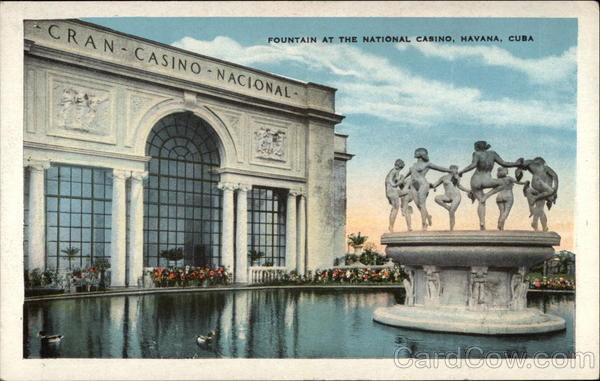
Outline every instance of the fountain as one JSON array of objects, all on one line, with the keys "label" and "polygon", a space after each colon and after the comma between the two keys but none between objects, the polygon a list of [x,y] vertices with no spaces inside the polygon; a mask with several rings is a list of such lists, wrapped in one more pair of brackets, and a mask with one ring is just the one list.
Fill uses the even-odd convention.
[{"label": "fountain", "polygon": [[[402,206],[402,213],[407,221],[408,232],[393,232],[393,220],[390,216],[390,232],[381,236],[381,243],[386,246],[386,254],[396,263],[402,265],[408,277],[404,282],[406,295],[404,304],[380,308],[374,311],[373,320],[388,325],[434,331],[492,335],[541,333],[565,329],[565,320],[527,307],[526,298],[528,287],[525,277],[528,268],[544,261],[554,254],[553,247],[560,244],[560,235],[549,231],[543,205],[549,208],[556,200],[558,177],[542,158],[505,163],[495,151],[489,151],[490,146],[485,142],[476,142],[472,163],[459,172],[456,166],[446,168],[430,163],[427,150],[420,148],[415,151],[416,162],[404,177],[396,165],[386,180],[386,189],[397,187]],[[534,231],[504,230],[504,223],[513,204],[513,184],[524,185],[524,193],[529,205]],[[460,203],[461,191],[467,192],[470,198],[479,202],[478,211],[480,231],[454,231],[454,213]],[[425,205],[429,189],[444,184],[445,194],[434,200],[450,212],[450,231],[427,231],[432,221]],[[485,213],[486,199],[498,193],[496,201],[500,210],[498,231],[485,230]],[[421,214],[423,231],[410,231],[410,201],[415,203]],[[424,177],[429,169],[448,173],[435,184],[430,184]],[[461,174],[476,168],[469,190],[460,184]],[[520,182],[524,169],[532,173],[531,181]],[[496,179],[490,176],[495,162],[501,166]],[[515,179],[507,175],[507,167],[517,167]],[[391,202],[395,219],[398,204]],[[543,231],[538,231],[538,220],[542,223]]]}]

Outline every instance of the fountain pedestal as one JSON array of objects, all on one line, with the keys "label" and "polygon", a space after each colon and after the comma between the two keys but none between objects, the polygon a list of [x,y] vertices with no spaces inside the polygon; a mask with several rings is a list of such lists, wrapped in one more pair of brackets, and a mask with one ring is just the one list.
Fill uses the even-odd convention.
[{"label": "fountain pedestal", "polygon": [[524,278],[528,268],[542,262],[554,254],[553,246],[560,245],[560,236],[553,232],[511,231],[424,231],[412,232],[385,233],[380,242],[386,246],[386,253],[394,262],[403,266],[408,278],[404,283],[406,291],[405,305],[378,308],[374,313],[374,320],[387,325],[436,331],[495,335],[500,334],[522,334],[548,332],[565,328],[565,321],[561,318],[525,307],[528,284]]}]

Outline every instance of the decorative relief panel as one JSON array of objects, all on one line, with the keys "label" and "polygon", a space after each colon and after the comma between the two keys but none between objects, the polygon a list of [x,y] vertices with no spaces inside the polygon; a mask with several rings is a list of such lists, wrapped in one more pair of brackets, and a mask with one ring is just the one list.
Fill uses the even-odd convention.
[{"label": "decorative relief panel", "polygon": [[63,77],[51,75],[50,80],[50,121],[47,132],[49,135],[114,144],[115,140],[114,115],[113,109],[115,96],[111,88],[100,84],[96,85],[88,80]]},{"label": "decorative relief panel", "polygon": [[134,139],[136,132],[136,128],[140,120],[145,114],[150,109],[155,105],[165,99],[164,97],[157,97],[147,93],[127,91],[127,109],[125,130],[126,128],[125,137],[125,145],[131,148],[134,144]]},{"label": "decorative relief panel", "polygon": [[[56,84],[55,89],[63,90],[58,106],[58,126],[67,129],[95,134],[102,134],[102,128],[98,121],[104,121],[106,112],[100,108],[103,103],[109,101],[107,96],[96,95],[96,93],[87,89],[79,88],[72,86],[64,87]],[[99,109],[102,111],[98,114]]]},{"label": "decorative relief panel", "polygon": [[286,142],[286,132],[281,129],[274,129],[267,127],[261,127],[256,131],[254,133],[254,144],[256,157],[266,159],[285,162],[287,157],[286,153],[288,149]]},{"label": "decorative relief panel", "polygon": [[286,121],[276,119],[257,117],[253,117],[251,125],[251,136],[249,136],[250,146],[250,162],[257,165],[291,169],[292,163],[297,154],[294,151],[296,138],[294,129],[290,129],[290,123]]}]

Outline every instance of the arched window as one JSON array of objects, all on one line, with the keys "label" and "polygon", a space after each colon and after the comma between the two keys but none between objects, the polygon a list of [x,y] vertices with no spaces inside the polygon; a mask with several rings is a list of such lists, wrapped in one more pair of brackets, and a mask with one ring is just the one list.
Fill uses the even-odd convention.
[{"label": "arched window", "polygon": [[145,188],[144,207],[144,262],[146,266],[167,266],[167,261],[160,256],[162,251],[169,249],[180,248],[184,250],[184,258],[178,265],[186,264],[197,266],[208,264],[218,265],[220,261],[221,231],[222,212],[221,207],[221,191],[216,187],[220,177],[213,171],[220,166],[220,158],[218,148],[218,137],[210,125],[192,113],[185,112],[173,114],[163,118],[154,126],[147,139],[146,152],[151,158],[149,165],[149,174]]}]

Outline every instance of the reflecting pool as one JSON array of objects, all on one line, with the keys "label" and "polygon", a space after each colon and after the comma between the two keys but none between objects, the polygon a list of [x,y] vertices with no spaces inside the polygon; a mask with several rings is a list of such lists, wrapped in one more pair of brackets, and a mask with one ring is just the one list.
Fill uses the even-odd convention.
[{"label": "reflecting pool", "polygon": [[[530,357],[537,352],[552,354],[563,353],[570,357],[574,351],[574,295],[528,294],[528,306],[565,318],[567,330],[539,335],[485,336],[436,333],[385,326],[372,321],[372,313],[377,308],[403,302],[403,289],[375,290],[321,289],[272,289],[268,290],[247,290],[104,297],[27,302],[24,307],[24,357],[29,358],[51,357],[72,358],[346,358],[375,358],[412,357],[426,353],[430,356],[479,357],[494,351],[501,355]],[[58,345],[43,345],[37,335],[39,331],[65,335]],[[210,344],[197,345],[196,336],[205,335],[213,329],[218,334]]]}]

